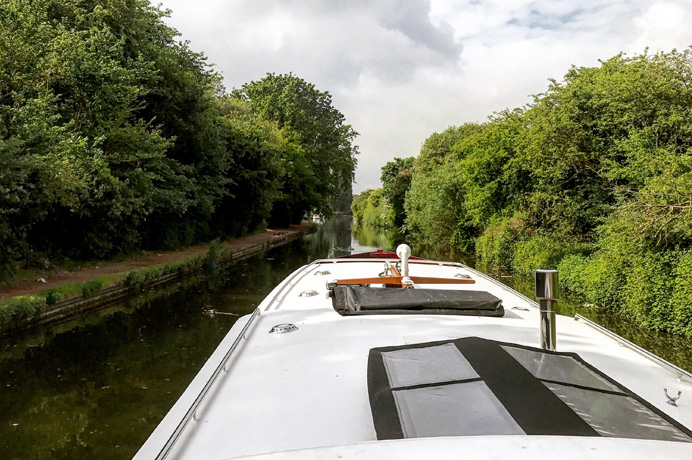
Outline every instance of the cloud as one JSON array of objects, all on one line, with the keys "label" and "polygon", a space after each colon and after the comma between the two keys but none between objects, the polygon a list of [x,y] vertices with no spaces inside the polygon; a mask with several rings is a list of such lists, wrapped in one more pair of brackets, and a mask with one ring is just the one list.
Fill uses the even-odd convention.
[{"label": "cloud", "polygon": [[636,37],[630,44],[629,49],[635,52],[640,51],[647,47],[654,51],[668,51],[672,48],[681,48],[692,45],[692,9],[689,2],[675,1],[654,3],[642,14],[634,18],[633,23],[636,33]]},{"label": "cloud", "polygon": [[545,91],[548,78],[561,79],[571,65],[591,66],[620,52],[641,53],[648,45],[653,51],[692,46],[692,4],[687,0],[456,0],[357,0],[353,1],[301,0],[261,1],[249,0],[163,0],[163,5],[174,10],[170,23],[181,31],[193,49],[204,52],[222,74],[229,89],[263,77],[268,72],[296,74],[333,95],[334,104],[359,133],[360,155],[355,190],[379,186],[380,167],[392,158],[416,155],[426,137],[451,125],[483,120],[494,112],[527,104],[533,95]]},{"label": "cloud", "polygon": [[377,3],[381,22],[385,26],[402,33],[414,42],[422,45],[448,59],[457,59],[463,47],[454,40],[454,29],[444,21],[434,26],[430,20],[430,3],[426,1],[416,1],[405,4],[409,8],[402,8],[402,3],[391,0],[385,2]]},{"label": "cloud", "polygon": [[455,43],[452,28],[444,23],[433,25],[429,19],[429,3],[423,0],[407,2],[404,8],[396,1],[370,2],[340,2],[305,0],[290,0],[278,2],[260,2],[245,0],[227,3],[220,1],[202,1],[193,3],[180,0],[168,0],[163,4],[173,10],[171,23],[182,31],[185,38],[191,40],[193,47],[203,50],[218,66],[231,87],[263,76],[268,72],[293,72],[315,83],[326,83],[332,88],[356,84],[361,73],[373,74],[384,81],[404,81],[411,78],[416,68],[421,65],[444,66],[457,59],[461,51],[461,44]]}]

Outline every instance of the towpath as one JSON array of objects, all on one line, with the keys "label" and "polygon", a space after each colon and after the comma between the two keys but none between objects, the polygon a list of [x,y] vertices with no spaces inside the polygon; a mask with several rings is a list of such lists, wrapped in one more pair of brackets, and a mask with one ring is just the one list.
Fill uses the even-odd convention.
[{"label": "towpath", "polygon": [[[0,287],[0,299],[5,299],[16,296],[36,293],[43,290],[59,287],[68,284],[88,281],[99,276],[127,272],[138,268],[175,261],[207,252],[209,248],[209,244],[205,244],[190,247],[180,251],[162,252],[145,252],[129,258],[125,261],[90,265],[74,270],[51,270],[32,272],[31,277],[24,277],[10,283],[6,286]],[[224,247],[236,252],[254,245],[268,242],[288,233],[306,233],[312,224],[305,222],[287,228],[269,229],[264,232],[224,241]]]}]

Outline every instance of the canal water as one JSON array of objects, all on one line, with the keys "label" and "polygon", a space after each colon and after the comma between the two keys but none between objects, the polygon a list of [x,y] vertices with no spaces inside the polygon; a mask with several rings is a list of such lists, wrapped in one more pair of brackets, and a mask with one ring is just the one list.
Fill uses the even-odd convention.
[{"label": "canal water", "polygon": [[[131,458],[183,391],[239,316],[250,313],[279,282],[300,266],[318,258],[332,257],[380,248],[392,250],[401,242],[398,233],[365,228],[351,230],[350,218],[333,218],[311,235],[243,262],[212,270],[161,291],[145,294],[87,317],[53,326],[0,343],[0,457],[11,459],[73,459],[77,458],[126,459]],[[692,369],[689,342],[677,338],[644,333],[622,319],[582,308],[578,299],[565,299],[559,303],[567,314],[579,311],[685,368]],[[460,255],[445,254],[430,248],[413,246],[414,255],[445,260],[457,260],[472,265]],[[225,313],[210,317],[202,314],[210,308]],[[517,288],[526,292],[528,285],[515,282]],[[503,282],[512,283],[511,278],[502,278]]]}]

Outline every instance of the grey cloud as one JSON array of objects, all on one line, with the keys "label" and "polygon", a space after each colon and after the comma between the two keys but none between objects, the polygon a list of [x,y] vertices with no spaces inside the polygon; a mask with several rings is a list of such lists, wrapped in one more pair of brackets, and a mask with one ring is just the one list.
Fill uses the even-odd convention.
[{"label": "grey cloud", "polygon": [[[604,25],[600,20],[605,17],[610,22],[605,27],[609,29],[614,27],[623,26],[639,13],[642,7],[640,4],[619,0],[603,2],[590,0],[579,2],[564,1],[560,2],[545,0],[537,0],[523,8],[514,10],[511,19],[507,20],[505,25],[522,27],[537,33],[561,31],[567,33],[572,33],[587,30],[596,30],[603,31]],[[622,20],[614,23],[611,18],[617,14]]]},{"label": "grey cloud", "polygon": [[546,14],[533,8],[525,18],[514,18],[506,23],[510,25],[516,25],[526,27],[530,29],[534,29],[557,30],[562,28],[567,24],[574,21],[584,10],[577,9],[565,14]]},{"label": "grey cloud", "polygon": [[[454,39],[454,30],[447,22],[436,26],[430,20],[431,0],[380,0],[376,1],[368,0],[353,0],[349,1],[329,0],[284,0],[282,4],[284,8],[310,15],[317,13],[324,16],[336,16],[348,14],[355,11],[362,12],[368,12],[371,16],[376,17],[381,25],[388,29],[398,31],[416,43],[421,45],[448,58],[457,58],[464,47]],[[254,5],[260,5],[263,3],[250,1],[248,3]]]},{"label": "grey cloud", "polygon": [[383,25],[392,29],[399,31],[412,40],[447,58],[458,58],[464,46],[454,41],[454,30],[449,24],[443,23],[438,26],[433,25],[429,17],[431,6],[429,0],[419,0],[417,1],[405,2],[406,8],[401,8],[402,3],[393,1],[378,3],[380,16]]},{"label": "grey cloud", "polygon": [[[271,6],[263,9],[264,2],[245,0],[240,8],[233,7],[238,21],[245,17],[253,19],[273,14],[282,14],[299,19],[310,30],[308,34],[310,42],[295,39],[286,42],[284,46],[274,51],[275,59],[283,63],[307,63],[319,73],[319,77],[326,82],[349,86],[356,83],[364,73],[390,83],[402,83],[408,81],[420,66],[446,67],[456,65],[462,52],[462,45],[454,41],[454,30],[447,24],[434,25],[430,19],[430,0],[415,0],[404,2],[388,0],[374,2],[363,0],[345,2],[324,0],[285,0],[281,2],[273,2]],[[253,59],[251,50],[246,50],[249,59]]]}]

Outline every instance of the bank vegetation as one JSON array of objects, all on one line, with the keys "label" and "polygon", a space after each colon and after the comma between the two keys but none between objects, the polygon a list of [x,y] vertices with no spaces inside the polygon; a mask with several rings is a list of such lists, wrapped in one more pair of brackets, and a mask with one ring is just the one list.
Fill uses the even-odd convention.
[{"label": "bank vegetation", "polygon": [[3,0],[0,7],[0,283],[22,268],[51,268],[65,260],[106,259],[144,249],[173,249],[203,241],[244,235],[269,225],[285,226],[310,213],[330,215],[340,198],[350,197],[357,148],[353,142],[357,134],[333,105],[330,94],[292,74],[268,76],[228,92],[203,54],[193,51],[165,21],[169,13],[143,0]]},{"label": "bank vegetation", "polygon": [[429,136],[416,159],[396,160],[383,168],[383,189],[365,191],[352,206],[357,220],[385,226],[401,225],[404,232],[431,243],[475,252],[480,263],[494,271],[528,275],[536,268],[558,268],[564,286],[599,307],[618,310],[648,328],[692,335],[692,51],[612,57],[596,67],[574,67],[524,107],[495,114],[483,123],[466,123]]}]

